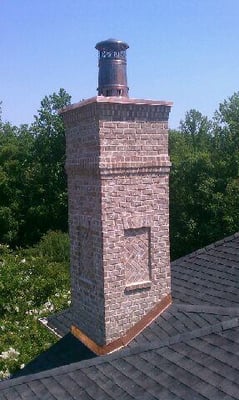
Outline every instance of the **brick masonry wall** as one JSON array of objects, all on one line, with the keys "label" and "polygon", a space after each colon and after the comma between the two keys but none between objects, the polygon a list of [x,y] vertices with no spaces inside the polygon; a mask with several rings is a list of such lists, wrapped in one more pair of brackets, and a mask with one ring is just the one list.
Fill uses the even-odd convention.
[{"label": "brick masonry wall", "polygon": [[74,313],[74,322],[83,332],[100,345],[107,344],[120,337],[146,314],[165,296],[170,293],[168,182],[169,171],[167,123],[170,106],[163,104],[136,103],[122,104],[116,101],[106,102],[95,100],[69,109],[63,114],[67,130],[66,143],[69,202],[69,223],[71,247],[72,306]]}]

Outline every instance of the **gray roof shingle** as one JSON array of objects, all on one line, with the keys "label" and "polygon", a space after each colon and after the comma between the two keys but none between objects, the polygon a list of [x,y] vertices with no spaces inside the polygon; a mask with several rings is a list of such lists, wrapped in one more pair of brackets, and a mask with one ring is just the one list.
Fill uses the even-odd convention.
[{"label": "gray roof shingle", "polygon": [[180,259],[175,261],[171,264],[172,270],[172,290],[174,301],[179,302],[193,304],[205,304],[216,305],[224,307],[239,306],[239,233],[213,244]]},{"label": "gray roof shingle", "polygon": [[238,358],[239,326],[239,321],[237,317],[229,323],[219,323],[213,327],[201,328],[196,331],[172,337],[164,343],[155,342],[130,349],[126,349],[110,355],[80,362],[40,373],[26,376],[1,383],[0,399],[31,399],[35,398],[80,399],[171,399],[239,399],[239,384],[238,380],[239,368]]},{"label": "gray roof shingle", "polygon": [[[51,349],[30,364],[24,376],[0,382],[0,399],[24,400],[33,399],[69,399],[92,400],[133,399],[142,400],[207,399],[220,400],[239,399],[239,294],[238,290],[239,280],[239,234],[230,237],[180,259],[172,263],[172,291],[174,303],[124,349],[106,356],[96,357],[85,348],[68,333],[55,345],[56,349]],[[58,315],[58,331],[65,334],[69,330],[70,310]],[[69,355],[57,362],[58,347],[64,355],[64,348],[68,348]],[[51,351],[53,363],[49,362]],[[55,361],[57,368],[53,368]]]}]

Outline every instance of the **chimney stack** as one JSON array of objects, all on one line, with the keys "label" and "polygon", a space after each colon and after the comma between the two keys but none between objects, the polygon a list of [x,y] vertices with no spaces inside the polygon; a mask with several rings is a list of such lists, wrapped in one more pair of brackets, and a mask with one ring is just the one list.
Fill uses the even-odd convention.
[{"label": "chimney stack", "polygon": [[99,60],[98,67],[99,65],[98,82],[98,95],[101,96],[102,95],[107,97],[112,96],[124,97],[128,97],[127,77],[127,73],[126,69],[127,65],[126,55],[126,51],[129,47],[128,44],[119,40],[111,39],[107,39],[109,40],[102,41],[96,44],[95,48],[99,51]]},{"label": "chimney stack", "polygon": [[72,322],[72,333],[97,354],[106,354],[127,344],[161,313],[171,302],[169,235],[169,179],[170,163],[168,153],[168,119],[172,102],[135,99],[128,98],[128,91],[126,73],[126,54],[127,44],[117,40],[106,40],[95,45],[99,52],[99,96],[71,105],[62,111],[66,130],[66,169],[68,177],[69,217],[69,230],[71,246]]}]

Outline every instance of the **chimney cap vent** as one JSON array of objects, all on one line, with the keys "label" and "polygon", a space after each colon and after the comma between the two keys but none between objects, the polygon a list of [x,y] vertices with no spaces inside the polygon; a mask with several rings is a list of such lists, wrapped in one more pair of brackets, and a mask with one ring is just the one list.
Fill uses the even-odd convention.
[{"label": "chimney cap vent", "polygon": [[127,43],[120,40],[114,39],[111,38],[104,41],[98,42],[95,47],[96,49],[100,51],[107,50],[116,50],[121,51],[125,50],[129,48],[129,46]]},{"label": "chimney cap vent", "polygon": [[126,51],[129,47],[128,44],[120,40],[114,39],[109,39],[104,41],[98,42],[95,47],[99,53],[99,60],[98,67],[99,65],[98,84],[98,95],[101,96],[112,97],[110,96],[124,97],[128,97],[127,75],[126,68],[127,61],[126,58]]}]

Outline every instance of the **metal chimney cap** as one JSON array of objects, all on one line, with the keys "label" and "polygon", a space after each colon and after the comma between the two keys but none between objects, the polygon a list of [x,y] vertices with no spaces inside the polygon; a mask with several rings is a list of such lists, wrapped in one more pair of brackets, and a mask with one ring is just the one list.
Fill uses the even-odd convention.
[{"label": "metal chimney cap", "polygon": [[129,46],[127,43],[120,40],[114,39],[107,39],[109,40],[102,41],[97,43],[95,47],[96,49],[100,51],[105,50],[116,50],[120,51],[125,50],[129,48]]}]

